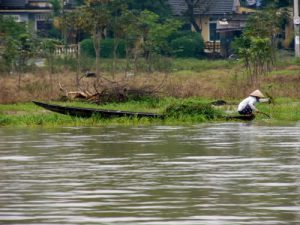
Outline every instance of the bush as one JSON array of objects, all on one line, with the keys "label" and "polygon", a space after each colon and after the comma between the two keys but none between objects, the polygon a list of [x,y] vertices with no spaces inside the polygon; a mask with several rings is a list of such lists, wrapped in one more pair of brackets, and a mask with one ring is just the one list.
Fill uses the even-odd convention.
[{"label": "bush", "polygon": [[93,45],[93,43],[91,39],[84,39],[84,40],[80,42],[81,53],[87,56],[91,57],[95,57],[95,51]]},{"label": "bush", "polygon": [[203,53],[204,48],[204,44],[203,40],[199,34],[195,32],[186,32],[181,34],[183,36],[179,36],[172,41],[171,42],[171,46],[173,55],[176,57],[180,57],[184,58],[191,57],[200,57]]},{"label": "bush", "polygon": [[[114,39],[105,39],[101,41],[101,44],[100,57],[105,58],[111,58],[113,57],[114,43]],[[85,39],[80,43],[81,45],[81,50],[84,55],[91,57],[95,57],[95,52],[92,40],[90,39]],[[126,54],[125,45],[125,41],[121,40],[118,45],[117,52],[117,57],[120,58],[125,58]]]}]

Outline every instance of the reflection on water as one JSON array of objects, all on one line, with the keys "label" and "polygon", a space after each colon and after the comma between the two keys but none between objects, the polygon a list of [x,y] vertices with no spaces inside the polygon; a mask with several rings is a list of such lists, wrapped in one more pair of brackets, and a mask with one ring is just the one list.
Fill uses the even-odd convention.
[{"label": "reflection on water", "polygon": [[198,125],[189,127],[173,127],[165,126],[143,127],[66,128],[56,130],[36,129],[22,129],[0,128],[0,224],[137,224],[146,225],[203,224],[207,225],[264,224],[300,224],[300,126],[274,127],[267,127],[248,124],[227,123],[221,124]]}]

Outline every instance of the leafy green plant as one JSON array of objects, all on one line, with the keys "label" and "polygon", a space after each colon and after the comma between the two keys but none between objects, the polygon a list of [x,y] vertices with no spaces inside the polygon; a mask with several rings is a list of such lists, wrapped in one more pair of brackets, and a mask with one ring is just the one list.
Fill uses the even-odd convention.
[{"label": "leafy green plant", "polygon": [[236,52],[243,60],[245,66],[250,76],[252,82],[255,82],[258,78],[259,75],[263,75],[271,71],[274,63],[273,52],[269,38],[252,37],[242,36],[235,41],[235,48]]},{"label": "leafy green plant", "polygon": [[186,33],[182,36],[180,36],[175,39],[171,41],[172,55],[179,57],[185,58],[190,57],[198,58],[202,56],[204,48],[204,43],[199,33],[193,32],[188,32],[190,33]]},{"label": "leafy green plant", "polygon": [[275,10],[265,10],[263,11],[259,11],[255,13],[251,16],[247,22],[246,28],[242,36],[236,39],[233,44],[233,48],[235,51],[243,61],[246,68],[250,76],[252,83],[258,80],[258,76],[266,74],[271,71],[276,62],[275,51],[277,46],[276,41],[276,36],[279,34],[282,23],[282,16],[277,14]]},{"label": "leafy green plant", "polygon": [[138,16],[139,22],[139,27],[141,28],[142,34],[144,41],[143,46],[146,56],[151,57],[151,54],[158,54],[169,51],[168,46],[167,40],[180,28],[182,24],[181,21],[174,19],[168,19],[162,22],[157,14],[154,13],[147,10],[141,12],[139,18]]},{"label": "leafy green plant", "polygon": [[[103,58],[113,58],[114,44],[114,40],[109,38],[107,39],[103,39],[100,46],[101,56]],[[81,50],[84,55],[91,57],[95,57],[95,53],[92,40],[90,39],[86,39],[81,42]],[[124,58],[126,54],[125,47],[125,43],[122,39],[118,44],[117,53],[118,58]]]},{"label": "leafy green plant", "polygon": [[56,45],[61,44],[63,44],[59,41],[54,39],[49,39],[45,38],[41,40],[40,48],[42,51],[42,56],[46,58],[47,60],[47,64],[51,73],[53,73],[55,68],[54,60],[55,56],[55,51]]}]

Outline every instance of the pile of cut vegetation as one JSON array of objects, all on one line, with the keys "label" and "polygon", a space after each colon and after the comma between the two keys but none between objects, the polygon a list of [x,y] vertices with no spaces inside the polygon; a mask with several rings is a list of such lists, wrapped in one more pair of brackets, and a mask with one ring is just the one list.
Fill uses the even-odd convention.
[{"label": "pile of cut vegetation", "polygon": [[213,108],[211,104],[200,103],[194,102],[188,102],[186,103],[174,104],[167,107],[164,113],[165,118],[166,117],[179,118],[188,117],[186,116],[193,117],[200,117],[207,120],[210,120],[222,117],[222,115],[221,111],[217,110],[218,109]]}]

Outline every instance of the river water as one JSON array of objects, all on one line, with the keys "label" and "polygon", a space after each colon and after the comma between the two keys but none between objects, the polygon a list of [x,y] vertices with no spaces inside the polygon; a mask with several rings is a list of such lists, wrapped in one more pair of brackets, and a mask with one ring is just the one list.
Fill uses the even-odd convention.
[{"label": "river water", "polygon": [[257,124],[232,123],[206,124],[190,126],[104,127],[91,128],[69,127],[56,129],[28,128],[0,128],[0,224],[114,224],[163,225],[226,225],[247,224],[251,225],[300,224],[300,123],[289,126],[261,126]]}]

